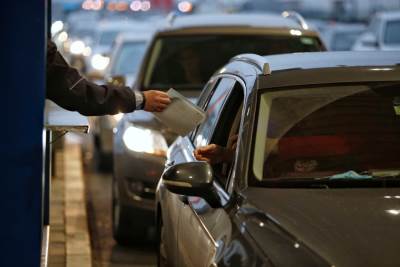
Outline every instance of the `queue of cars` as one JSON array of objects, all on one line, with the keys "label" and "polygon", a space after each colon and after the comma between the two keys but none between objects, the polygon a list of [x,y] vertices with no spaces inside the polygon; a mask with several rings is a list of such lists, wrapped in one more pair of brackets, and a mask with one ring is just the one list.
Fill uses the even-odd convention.
[{"label": "queue of cars", "polygon": [[[159,30],[152,39],[143,61],[133,90],[145,90],[149,89],[166,90],[172,87],[195,103],[208,78],[234,56],[238,54],[249,52],[267,55],[281,53],[319,51],[326,50],[316,31],[309,29],[303,20],[272,14],[247,15],[239,14],[228,14],[224,15],[195,15],[173,18],[169,21],[169,25]],[[137,111],[133,113],[124,115],[116,128],[113,151],[113,225],[114,237],[122,244],[154,232],[154,202],[156,185],[164,169],[168,146],[178,137],[169,128],[158,121],[153,115],[146,112]]]},{"label": "queue of cars", "polygon": [[[395,52],[322,52],[327,50],[349,50],[355,40],[366,28],[362,25],[324,25],[321,36],[298,14],[285,12],[283,16],[271,14],[194,15],[182,17],[170,16],[168,21],[153,32],[120,35],[116,40],[104,77],[114,83],[125,84],[139,91],[151,89],[166,90],[174,88],[207,112],[206,120],[188,135],[179,137],[149,113],[139,111],[129,114],[100,118],[96,151],[113,154],[112,220],[114,240],[123,245],[155,236],[158,242],[158,266],[398,266],[397,243],[400,233],[397,227],[400,211],[400,176],[398,135],[400,131],[400,54]],[[194,159],[193,150],[206,145],[232,146],[232,136],[238,135],[232,160],[213,165]],[[390,33],[391,49],[398,40],[397,21],[385,27],[384,21],[396,15],[377,15],[377,22],[368,28]],[[371,51],[386,48],[387,39],[380,32],[374,40],[384,40]]]},{"label": "queue of cars", "polygon": [[400,50],[400,11],[392,11],[390,12],[382,12],[378,13],[372,18],[367,31],[363,33],[354,45],[353,50],[362,51],[373,51],[377,50],[386,51],[396,51]]}]

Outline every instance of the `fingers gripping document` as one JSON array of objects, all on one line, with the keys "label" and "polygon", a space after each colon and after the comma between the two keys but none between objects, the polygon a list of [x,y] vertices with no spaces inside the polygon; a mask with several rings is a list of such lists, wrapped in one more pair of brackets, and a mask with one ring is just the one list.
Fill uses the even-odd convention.
[{"label": "fingers gripping document", "polygon": [[179,135],[184,136],[191,132],[196,127],[205,120],[206,116],[205,112],[200,108],[191,102],[185,97],[179,93],[175,90],[171,88],[167,92],[171,100],[171,102],[168,106],[163,112],[157,113],[153,113],[155,117],[172,131]]}]

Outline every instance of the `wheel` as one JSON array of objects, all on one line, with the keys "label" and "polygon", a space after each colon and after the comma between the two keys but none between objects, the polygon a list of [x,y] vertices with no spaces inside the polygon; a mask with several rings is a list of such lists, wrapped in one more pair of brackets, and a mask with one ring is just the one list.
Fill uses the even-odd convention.
[{"label": "wheel", "polygon": [[[167,257],[165,248],[164,235],[165,235],[163,223],[161,218],[158,221],[157,232],[158,240],[157,262],[157,266],[160,267],[167,267]],[[161,217],[161,213],[160,216]]]},{"label": "wheel", "polygon": [[146,236],[146,228],[144,232],[140,227],[135,227],[134,221],[139,219],[135,216],[134,212],[135,211],[128,207],[121,205],[119,196],[119,192],[118,185],[115,178],[113,178],[112,187],[112,224],[113,236],[116,242],[121,245],[126,246],[136,244],[141,242]]},{"label": "wheel", "polygon": [[94,153],[95,167],[98,172],[104,173],[111,172],[113,163],[112,158],[112,153],[106,153],[103,151],[99,135],[95,135],[94,138]]}]

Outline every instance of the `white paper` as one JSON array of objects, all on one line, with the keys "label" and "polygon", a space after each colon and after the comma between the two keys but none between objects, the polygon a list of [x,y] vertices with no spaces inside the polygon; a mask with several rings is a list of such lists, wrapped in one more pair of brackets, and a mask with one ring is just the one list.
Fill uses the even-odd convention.
[{"label": "white paper", "polygon": [[172,131],[179,135],[184,136],[191,132],[193,130],[201,123],[205,120],[206,116],[205,112],[200,108],[191,102],[182,95],[175,90],[171,88],[167,92],[171,100],[171,102],[168,106],[163,112],[157,113],[153,113],[155,117]]}]

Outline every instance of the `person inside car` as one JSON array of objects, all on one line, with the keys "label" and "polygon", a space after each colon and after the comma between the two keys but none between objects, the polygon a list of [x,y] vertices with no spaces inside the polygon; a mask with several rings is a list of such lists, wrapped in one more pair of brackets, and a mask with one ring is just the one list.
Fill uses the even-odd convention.
[{"label": "person inside car", "polygon": [[228,144],[232,144],[225,147],[215,144],[210,144],[206,146],[199,147],[194,150],[194,155],[197,160],[202,161],[206,161],[212,165],[222,163],[230,163],[233,161],[234,153],[236,149],[238,136],[237,134],[236,134],[229,138]]},{"label": "person inside car", "polygon": [[119,113],[129,113],[135,110],[140,109],[150,112],[160,112],[164,110],[171,101],[167,93],[155,90],[149,90],[142,93],[134,91],[128,87],[121,87],[110,85],[98,85],[82,77],[78,71],[69,65],[58,51],[56,45],[50,40],[48,40],[47,47],[47,72],[46,70],[47,84],[46,97],[65,109],[72,111],[77,111],[83,115],[89,116],[98,115],[113,115]]}]

